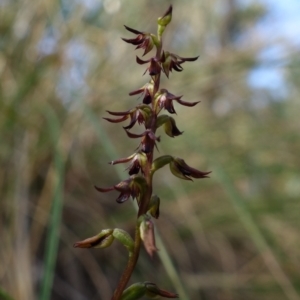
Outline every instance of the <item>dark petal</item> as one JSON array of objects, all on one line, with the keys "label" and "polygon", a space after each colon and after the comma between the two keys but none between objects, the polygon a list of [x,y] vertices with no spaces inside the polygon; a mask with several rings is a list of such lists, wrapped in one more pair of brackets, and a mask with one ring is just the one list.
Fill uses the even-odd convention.
[{"label": "dark petal", "polygon": [[137,38],[133,39],[129,39],[121,38],[122,40],[128,43],[135,45],[141,45],[143,43],[143,39],[139,39]]},{"label": "dark petal", "polygon": [[172,132],[173,136],[178,136],[182,134],[184,132],[179,131],[179,130],[175,125],[172,129]]},{"label": "dark petal", "polygon": [[144,33],[137,30],[131,28],[125,25],[123,26],[129,31],[135,34],[142,34]]},{"label": "dark petal", "polygon": [[124,112],[115,112],[109,111],[107,110],[108,113],[115,116],[122,116],[127,115],[133,110],[128,110]]},{"label": "dark petal", "polygon": [[144,88],[140,88],[140,89],[130,92],[129,95],[131,96],[143,93],[144,92]]},{"label": "dark petal", "polygon": [[123,203],[129,199],[130,195],[130,193],[121,193],[117,199],[115,200],[119,203]]},{"label": "dark petal", "polygon": [[167,99],[164,103],[164,108],[171,114],[176,114],[176,112],[173,105],[172,100],[173,99]]},{"label": "dark petal", "polygon": [[180,72],[184,69],[178,64],[173,64],[172,66],[175,71]]},{"label": "dark petal", "polygon": [[172,13],[172,5],[170,5],[168,9],[165,13],[161,18],[163,18]]},{"label": "dark petal", "polygon": [[133,159],[133,156],[129,156],[131,157],[123,158],[122,158],[109,162],[109,164],[113,165],[121,163],[125,163],[128,162]]},{"label": "dark petal", "polygon": [[139,138],[145,136],[146,133],[145,132],[141,134],[135,134],[128,132],[125,128],[125,131],[128,136],[128,137],[133,138]]},{"label": "dark petal", "polygon": [[[146,49],[148,47],[150,40],[149,42],[149,38],[145,38],[145,36],[142,41],[143,42],[139,44],[136,48],[137,49]],[[144,54],[143,55],[144,57]]]},{"label": "dark petal", "polygon": [[206,176],[211,173],[211,171],[207,172],[203,172],[192,168],[194,170],[190,170],[191,174],[192,177],[195,178],[209,178],[209,176]]},{"label": "dark petal", "polygon": [[180,99],[173,99],[175,100],[180,104],[185,106],[192,107],[199,103],[201,101],[193,102],[188,102],[184,101],[179,98]]},{"label": "dark petal", "polygon": [[145,61],[141,59],[137,56],[136,57],[136,62],[139,64],[144,64],[150,62],[150,60],[147,60]]},{"label": "dark petal", "polygon": [[131,118],[131,122],[129,123],[130,124],[124,127],[123,128],[127,130],[127,129],[131,129],[135,124],[137,120],[136,117],[137,116],[135,116]]},{"label": "dark petal", "polygon": [[189,176],[195,178],[209,178],[207,175],[211,173],[211,171],[207,172],[204,172],[196,169],[189,166],[182,160],[181,159],[180,164],[178,162],[177,165],[178,169],[182,172],[183,175]]},{"label": "dark petal", "polygon": [[100,188],[96,186],[94,186],[95,189],[100,192],[108,192],[116,189],[115,188],[115,187],[104,188]]},{"label": "dark petal", "polygon": [[152,100],[151,94],[150,93],[148,89],[145,90],[145,95],[143,99],[143,103],[146,104],[151,104]]},{"label": "dark petal", "polygon": [[128,167],[129,171],[129,175],[131,175],[138,174],[138,173],[140,169],[140,165],[138,161],[136,160]]},{"label": "dark petal", "polygon": [[179,165],[177,166],[181,173],[185,176],[191,176],[191,171],[188,169]]},{"label": "dark petal", "polygon": [[186,61],[196,61],[199,57],[198,55],[197,57],[187,58],[179,57],[181,61],[182,60],[181,64],[182,63]]},{"label": "dark petal", "polygon": [[149,74],[150,76],[154,76],[158,74],[159,74],[159,73],[161,69],[160,65],[156,60],[152,58],[150,63],[149,70]]},{"label": "dark petal", "polygon": [[103,118],[104,119],[110,122],[114,123],[118,123],[123,121],[127,119],[128,119],[128,115],[126,115],[122,117],[117,119]]}]

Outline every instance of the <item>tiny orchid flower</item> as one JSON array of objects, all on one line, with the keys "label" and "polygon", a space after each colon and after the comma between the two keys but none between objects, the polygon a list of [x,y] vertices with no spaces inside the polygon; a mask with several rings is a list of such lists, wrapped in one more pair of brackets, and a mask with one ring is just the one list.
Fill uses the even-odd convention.
[{"label": "tiny orchid flower", "polygon": [[130,96],[139,94],[143,94],[144,95],[143,102],[145,104],[150,104],[152,100],[154,84],[153,80],[150,81],[150,82],[146,84],[141,88],[137,90],[133,91],[129,93]]},{"label": "tiny orchid flower", "polygon": [[169,74],[170,70],[172,72],[173,69],[178,72],[181,72],[183,69],[182,64],[187,61],[195,61],[197,60],[199,56],[190,58],[184,58],[172,53],[167,52],[163,52],[162,58],[161,63],[162,61],[162,67],[166,76],[169,78]]},{"label": "tiny orchid flower", "polygon": [[174,108],[173,103],[174,100],[178,102],[180,104],[184,106],[192,107],[199,103],[201,101],[193,102],[188,102],[181,100],[182,96],[176,96],[168,92],[168,90],[162,88],[156,97],[156,109],[159,111],[163,108],[167,110],[169,113],[173,114],[177,113],[176,112]]},{"label": "tiny orchid flower", "polygon": [[200,171],[191,167],[187,165],[183,159],[179,158],[173,158],[173,160],[169,163],[170,169],[173,175],[179,178],[186,180],[190,180],[192,181],[191,177],[194,178],[209,178],[207,175],[211,173],[210,171],[206,172]]},{"label": "tiny orchid flower", "polygon": [[118,184],[108,188],[102,188],[95,186],[95,189],[100,192],[107,192],[115,190],[120,192],[120,193],[119,197],[115,200],[119,203],[122,203],[128,200],[130,196],[134,199],[135,199],[139,200],[139,196],[143,193],[146,187],[146,183],[144,178],[138,175],[134,175],[129,178],[119,183]]},{"label": "tiny orchid flower", "polygon": [[139,138],[141,137],[142,139],[140,144],[139,147],[141,146],[141,150],[145,153],[149,153],[149,149],[152,149],[152,146],[155,145],[157,149],[157,147],[155,141],[161,142],[160,141],[160,137],[156,137],[154,133],[149,129],[146,130],[146,131],[141,134],[135,134],[131,133],[126,130],[125,130],[127,135],[131,138]]},{"label": "tiny orchid flower", "polygon": [[156,58],[151,58],[148,60],[144,60],[140,59],[137,55],[136,60],[136,62],[141,65],[144,64],[149,63],[149,67],[145,70],[144,75],[148,69],[150,77],[151,76],[154,76],[159,74],[161,70],[160,61]]},{"label": "tiny orchid flower", "polygon": [[115,164],[124,163],[131,161],[131,163],[127,169],[129,169],[129,175],[139,174],[138,173],[140,169],[143,175],[144,173],[145,175],[144,169],[147,159],[146,155],[142,151],[138,151],[138,152],[133,154],[126,158],[117,159],[117,160],[110,162],[110,164],[115,165]]},{"label": "tiny orchid flower", "polygon": [[126,42],[137,46],[136,49],[143,49],[145,50],[143,54],[143,56],[150,52],[153,49],[154,45],[155,36],[153,34],[141,32],[137,30],[131,28],[125,25],[123,26],[129,31],[137,35],[137,37],[133,39],[128,39],[122,38],[122,40]]},{"label": "tiny orchid flower", "polygon": [[147,124],[151,114],[151,110],[150,109],[147,105],[141,104],[134,108],[123,112],[118,112],[106,111],[110,114],[114,116],[120,116],[120,118],[113,119],[111,118],[102,118],[110,122],[114,123],[118,123],[126,120],[129,118],[131,119],[129,125],[122,128],[127,129],[131,129],[138,121],[138,124]]}]

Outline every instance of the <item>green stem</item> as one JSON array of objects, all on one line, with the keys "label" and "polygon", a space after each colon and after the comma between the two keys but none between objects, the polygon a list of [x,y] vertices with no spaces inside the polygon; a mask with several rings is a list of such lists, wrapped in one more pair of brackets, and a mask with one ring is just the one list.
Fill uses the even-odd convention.
[{"label": "green stem", "polygon": [[123,292],[131,276],[137,262],[139,255],[141,243],[141,240],[139,228],[139,223],[137,220],[135,231],[134,251],[130,257],[125,270],[124,271],[119,281],[119,283],[115,291],[111,300],[117,300],[121,299],[122,295]]}]

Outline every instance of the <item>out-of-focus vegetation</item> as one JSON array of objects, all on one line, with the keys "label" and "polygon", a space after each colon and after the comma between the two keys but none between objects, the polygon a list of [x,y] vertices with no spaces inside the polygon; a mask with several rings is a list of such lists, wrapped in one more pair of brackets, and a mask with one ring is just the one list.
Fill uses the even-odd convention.
[{"label": "out-of-focus vegetation", "polygon": [[[175,154],[198,168],[213,171],[211,179],[193,183],[179,181],[166,168],[156,175],[156,192],[162,199],[160,219],[156,223],[162,242],[158,246],[163,265],[156,256],[152,261],[143,251],[132,281],[156,280],[164,288],[186,293],[186,299],[229,300],[249,299],[292,300],[300,299],[300,217],[300,199],[299,79],[300,62],[296,47],[287,39],[262,38],[257,24],[269,14],[264,5],[250,0],[248,6],[239,5],[233,0],[145,1],[121,1],[117,0],[79,1],[61,0],[57,1],[1,0],[0,5],[0,183],[1,187],[0,204],[0,299],[74,299],[109,299],[125,262],[122,246],[115,244],[108,250],[80,250],[71,248],[74,242],[95,234],[104,228],[120,227],[133,232],[134,209],[130,202],[120,205],[115,202],[115,195],[95,193],[93,185],[109,186],[127,177],[122,168],[109,166],[106,162],[131,154],[137,145],[134,140],[129,142],[120,126],[106,123],[102,119],[107,109],[114,111],[127,109],[140,101],[127,93],[144,85],[143,68],[135,64],[135,52],[119,38],[128,36],[122,25],[150,32],[154,20],[171,2],[175,8],[165,43],[170,50],[184,57],[200,55],[198,63],[186,64],[183,74],[171,73],[172,81],[164,80],[166,88],[188,101],[202,100],[194,109],[175,107],[179,114],[177,125],[186,133],[169,143],[169,137],[162,135],[160,154]],[[267,68],[281,74],[286,81],[281,93],[268,89],[255,89],[248,84],[249,73],[258,68]],[[282,46],[286,55],[282,61],[260,60],[258,55],[271,44]]]}]

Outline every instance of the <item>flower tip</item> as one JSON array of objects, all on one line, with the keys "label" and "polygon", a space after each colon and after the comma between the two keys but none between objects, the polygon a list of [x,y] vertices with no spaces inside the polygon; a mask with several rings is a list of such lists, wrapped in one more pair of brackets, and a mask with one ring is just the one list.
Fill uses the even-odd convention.
[{"label": "flower tip", "polygon": [[171,5],[170,5],[164,16],[168,15],[172,13],[173,6]]},{"label": "flower tip", "polygon": [[161,34],[163,33],[165,26],[166,26],[171,22],[172,16],[172,5],[170,5],[168,9],[164,14],[162,17],[158,18],[158,25],[163,27],[160,28],[162,29]]}]

